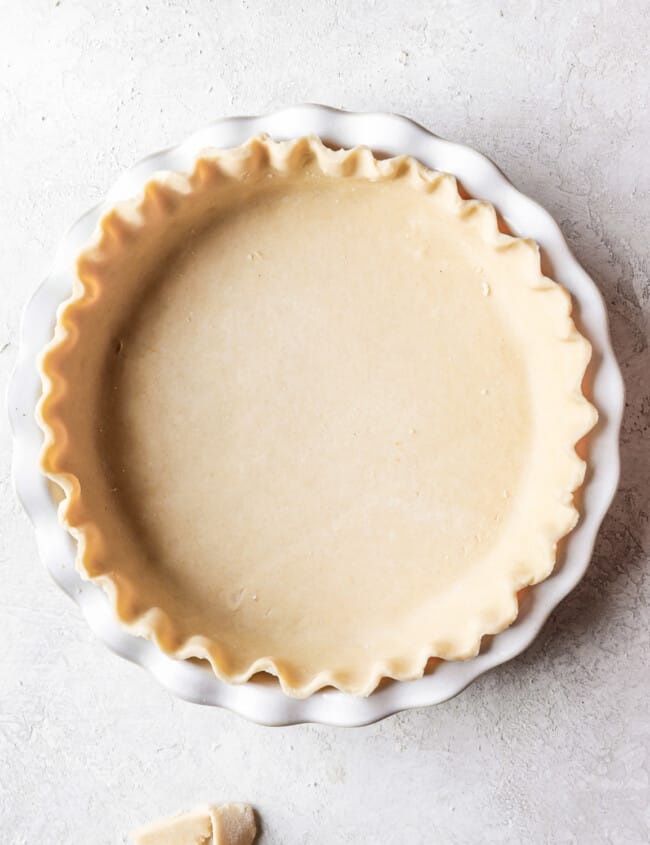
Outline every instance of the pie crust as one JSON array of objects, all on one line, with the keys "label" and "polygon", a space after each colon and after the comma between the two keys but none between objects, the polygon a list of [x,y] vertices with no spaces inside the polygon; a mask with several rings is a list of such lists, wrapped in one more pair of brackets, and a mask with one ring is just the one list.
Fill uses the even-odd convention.
[{"label": "pie crust", "polygon": [[368,696],[383,677],[401,680],[421,677],[430,658],[465,659],[477,654],[483,636],[497,633],[515,620],[518,591],[549,576],[556,562],[557,544],[578,521],[573,495],[584,479],[585,464],[574,448],[598,418],[581,389],[591,347],[573,325],[569,293],[542,274],[537,245],[505,233],[491,204],[462,198],[453,176],[428,170],[409,156],[378,160],[366,148],[332,151],[313,137],[278,143],[262,135],[233,150],[205,150],[190,174],[159,173],[135,200],[114,206],[104,217],[94,239],[79,255],[73,294],[59,309],[55,333],[40,361],[43,391],[37,415],[45,436],[41,468],[63,491],[59,518],[78,543],[78,571],[104,587],[121,622],[177,658],[205,658],[222,680],[242,683],[261,670],[276,675],[286,694],[304,698],[325,685]]}]

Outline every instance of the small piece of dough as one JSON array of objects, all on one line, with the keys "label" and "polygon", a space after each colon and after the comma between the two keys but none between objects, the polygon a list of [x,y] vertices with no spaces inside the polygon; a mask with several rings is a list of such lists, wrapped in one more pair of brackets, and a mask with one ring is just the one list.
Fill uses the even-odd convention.
[{"label": "small piece of dough", "polygon": [[256,835],[256,826],[254,814],[250,805],[231,803],[219,807],[205,806],[171,817],[164,818],[148,824],[134,831],[131,835],[135,845],[251,845]]},{"label": "small piece of dough", "polygon": [[234,803],[211,809],[213,833],[213,845],[251,845],[256,835],[256,826],[254,814],[250,806],[238,803]]}]

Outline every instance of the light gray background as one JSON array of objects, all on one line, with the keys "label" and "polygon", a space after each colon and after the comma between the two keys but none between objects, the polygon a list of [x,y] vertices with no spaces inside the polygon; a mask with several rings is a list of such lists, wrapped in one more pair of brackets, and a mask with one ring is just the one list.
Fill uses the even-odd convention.
[{"label": "light gray background", "polygon": [[378,725],[356,730],[306,726],[278,730],[254,726],[233,715],[176,701],[141,670],[112,655],[95,639],[73,604],[54,586],[38,560],[30,525],[14,498],[9,478],[10,437],[4,416],[0,421],[0,835],[1,843],[123,843],[133,825],[202,801],[250,800],[262,814],[265,845],[304,843],[644,843],[650,840],[649,598],[650,370],[648,357],[650,196],[648,31],[650,6],[647,2],[439,2],[279,2],[0,0],[0,386],[4,387],[15,357],[20,310],[43,274],[68,223],[100,199],[122,169],[152,150],[171,144],[220,115],[257,112],[306,100],[358,109],[394,110],[410,115],[443,136],[470,144],[493,157],[522,190],[541,201],[558,219],[572,247],[607,297],[616,349],[628,388],[621,490],[601,534],[589,574],[525,655],[485,677],[449,704],[393,717]]}]

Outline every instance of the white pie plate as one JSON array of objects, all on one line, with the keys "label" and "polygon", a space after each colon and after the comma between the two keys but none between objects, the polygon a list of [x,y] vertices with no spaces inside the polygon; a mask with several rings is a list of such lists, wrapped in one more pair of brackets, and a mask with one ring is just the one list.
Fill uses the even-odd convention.
[{"label": "white pie plate", "polygon": [[[573,257],[556,223],[545,210],[515,189],[492,162],[473,149],[441,139],[404,117],[381,113],[351,113],[316,105],[301,105],[262,116],[224,119],[194,134],[176,147],[151,155],[123,174],[102,203],[85,214],[63,238],[50,273],[24,309],[18,358],[8,392],[8,406],[14,436],[13,473],[16,490],[35,528],[40,555],[56,582],[79,604],[91,628],[113,651],[144,667],[172,693],[194,702],[225,707],[261,724],[278,725],[309,721],[350,727],[370,723],[401,710],[443,702],[461,691],[479,675],[521,653],[531,643],[552,611],[583,577],[590,560],[597,532],[616,490],[619,472],[618,436],[624,403],[623,381],[611,347],[604,301],[594,283]],[[90,237],[104,211],[115,202],[135,196],[156,170],[190,171],[197,154],[205,148],[237,146],[259,131],[280,140],[312,133],[337,146],[365,145],[382,154],[410,154],[431,168],[455,174],[471,196],[491,201],[515,234],[533,238],[542,247],[546,272],[567,288],[574,298],[576,322],[594,346],[590,373],[591,395],[601,418],[590,440],[589,464],[580,523],[563,545],[563,556],[552,576],[529,591],[515,625],[485,642],[480,654],[469,661],[443,663],[431,674],[411,682],[393,682],[364,699],[332,690],[320,691],[304,701],[286,697],[275,682],[231,685],[218,680],[208,669],[168,657],[152,642],[133,636],[118,624],[103,590],[80,577],[74,565],[75,549],[73,540],[58,522],[56,507],[37,462],[43,438],[33,415],[41,388],[36,363],[39,352],[51,337],[57,308],[70,294],[76,254]]]}]

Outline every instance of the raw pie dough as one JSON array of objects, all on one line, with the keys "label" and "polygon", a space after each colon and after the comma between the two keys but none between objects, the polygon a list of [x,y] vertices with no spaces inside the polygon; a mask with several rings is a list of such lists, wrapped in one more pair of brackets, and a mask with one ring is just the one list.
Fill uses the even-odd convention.
[{"label": "raw pie dough", "polygon": [[135,845],[252,845],[256,835],[256,824],[252,808],[246,804],[232,803],[216,807],[209,806],[196,808],[195,810],[153,822],[138,829],[131,834]]},{"label": "raw pie dough", "polygon": [[591,350],[572,322],[570,296],[542,274],[536,244],[500,232],[492,205],[460,198],[455,180],[404,157],[377,161],[367,149],[331,151],[312,137],[279,144],[261,136],[234,150],[204,152],[189,177],[165,172],[148,183],[142,197],[111,209],[79,261],[73,297],[60,309],[55,335],[41,362],[44,389],[39,417],[46,436],[42,468],[65,492],[60,518],[78,541],[78,569],[105,587],[123,623],[177,657],[207,657],[219,678],[238,683],[263,670],[277,675],[286,693],[303,698],[326,684],[367,696],[383,677],[419,678],[429,658],[462,659],[476,655],[482,637],[506,628],[517,616],[517,591],[547,577],[555,565],[557,543],[577,522],[573,496],[586,470],[574,447],[597,417],[580,388]]}]

